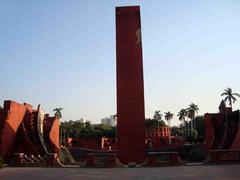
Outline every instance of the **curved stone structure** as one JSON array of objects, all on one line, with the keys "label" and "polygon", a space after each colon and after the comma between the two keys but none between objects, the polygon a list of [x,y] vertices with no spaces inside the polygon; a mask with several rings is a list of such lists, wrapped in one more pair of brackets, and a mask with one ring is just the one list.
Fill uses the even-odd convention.
[{"label": "curved stone structure", "polygon": [[13,101],[5,101],[4,106],[0,114],[0,152],[3,156],[4,162],[9,163],[13,159],[14,153],[24,153],[27,157],[36,156],[45,156],[51,153],[58,153],[59,147],[59,119],[46,115],[45,116],[39,105],[38,110],[34,110],[31,105],[24,103],[25,104],[20,104]]},{"label": "curved stone structure", "polygon": [[219,107],[219,113],[207,113],[204,115],[205,121],[205,130],[206,144],[208,148],[208,157],[206,161],[208,163],[232,163],[239,162],[240,160],[240,155],[239,157],[240,151],[240,110],[234,111],[233,112],[231,108],[227,108],[224,101],[222,101]]},{"label": "curved stone structure", "polygon": [[205,114],[205,125],[206,143],[209,149],[216,149],[214,150],[221,149],[239,149],[240,147],[240,114],[239,110],[233,112],[229,112],[225,114],[217,113],[219,114],[208,114],[210,113]]}]

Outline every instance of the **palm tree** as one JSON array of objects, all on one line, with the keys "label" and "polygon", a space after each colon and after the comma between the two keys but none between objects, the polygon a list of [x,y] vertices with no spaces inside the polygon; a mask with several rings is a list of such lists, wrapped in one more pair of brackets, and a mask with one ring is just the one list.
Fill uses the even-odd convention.
[{"label": "palm tree", "polygon": [[229,101],[229,104],[232,109],[232,104],[235,103],[237,97],[240,97],[240,94],[236,93],[233,93],[231,88],[226,88],[228,89],[224,89],[224,92],[220,95],[222,96],[226,96],[224,100],[225,102],[228,101]]},{"label": "palm tree", "polygon": [[63,108],[56,108],[52,110],[55,111],[55,115],[54,116],[58,118],[62,118],[62,115],[61,110],[63,110]]},{"label": "palm tree", "polygon": [[168,121],[168,125],[170,128],[170,122],[174,115],[174,114],[169,111],[167,112],[165,112],[165,120]]},{"label": "palm tree", "polygon": [[187,118],[187,109],[182,108],[178,113],[177,115],[179,118],[178,117],[179,121],[183,121],[183,122],[182,124],[181,122],[181,127],[183,135],[185,136],[185,133],[183,129],[183,125],[184,123],[185,129],[186,131],[186,127],[185,124],[186,126],[185,121],[186,116]]},{"label": "palm tree", "polygon": [[157,121],[158,126],[159,128],[159,121],[163,120],[162,119],[162,114],[160,112],[162,111],[159,110],[157,111],[155,111],[154,114],[153,119]]},{"label": "palm tree", "polygon": [[193,103],[192,102],[189,106],[188,111],[188,116],[191,120],[191,129],[192,131],[195,127],[194,119],[199,109],[197,105]]}]

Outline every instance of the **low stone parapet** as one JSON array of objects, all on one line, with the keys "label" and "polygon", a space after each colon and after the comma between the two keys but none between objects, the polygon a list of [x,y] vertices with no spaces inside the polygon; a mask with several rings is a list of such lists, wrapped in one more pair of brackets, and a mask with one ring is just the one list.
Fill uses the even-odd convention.
[{"label": "low stone parapet", "polygon": [[215,163],[219,164],[226,163],[240,163],[240,149],[234,149],[232,150],[209,150],[209,152],[207,160],[206,159],[205,163]]},{"label": "low stone parapet", "polygon": [[115,167],[116,158],[116,154],[114,153],[106,153],[108,154],[101,153],[97,154],[99,153],[89,153],[91,154],[87,154],[86,159],[86,167],[101,167],[108,168]]},{"label": "low stone parapet", "polygon": [[178,152],[149,152],[148,155],[148,161],[146,165],[146,166],[153,167],[170,166],[176,166],[184,164],[180,157],[179,158]]}]

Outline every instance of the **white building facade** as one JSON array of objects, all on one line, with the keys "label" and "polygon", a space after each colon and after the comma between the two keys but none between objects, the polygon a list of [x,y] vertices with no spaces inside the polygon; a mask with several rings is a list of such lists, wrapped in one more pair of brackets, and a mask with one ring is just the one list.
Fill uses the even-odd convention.
[{"label": "white building facade", "polygon": [[111,115],[110,117],[106,117],[102,119],[101,120],[101,124],[104,124],[110,126],[116,126],[116,121]]}]

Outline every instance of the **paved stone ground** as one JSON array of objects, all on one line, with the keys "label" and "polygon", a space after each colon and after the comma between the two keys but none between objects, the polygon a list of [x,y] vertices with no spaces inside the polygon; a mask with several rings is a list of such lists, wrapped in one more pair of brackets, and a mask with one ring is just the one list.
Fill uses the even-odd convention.
[{"label": "paved stone ground", "polygon": [[210,179],[219,180],[240,179],[240,165],[206,165],[204,166],[184,166],[172,167],[150,168],[110,168],[106,169],[86,168],[6,168],[0,169],[0,180],[50,180],[75,180],[73,179],[84,180],[98,179],[105,180],[127,180],[131,179],[144,180],[153,180],[158,179],[171,180],[180,179],[184,180],[193,179],[201,179],[206,180]]}]

